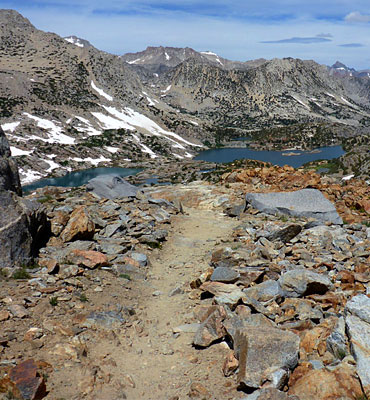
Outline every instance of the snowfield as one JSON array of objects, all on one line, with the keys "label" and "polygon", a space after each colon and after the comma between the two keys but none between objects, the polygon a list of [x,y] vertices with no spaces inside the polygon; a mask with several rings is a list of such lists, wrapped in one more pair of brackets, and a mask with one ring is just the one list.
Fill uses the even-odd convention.
[{"label": "snowfield", "polygon": [[31,183],[41,178],[42,178],[42,176],[39,172],[31,170],[29,170],[25,171],[24,169],[20,168],[19,171],[21,183],[23,185]]},{"label": "snowfield", "polygon": [[99,95],[103,97],[109,101],[113,101],[113,97],[104,92],[103,90],[97,87],[93,81],[91,81],[91,86]]},{"label": "snowfield", "polygon": [[16,148],[17,147],[11,146],[10,145],[11,154],[12,156],[16,156],[29,155],[33,153],[33,150],[28,151]]},{"label": "snowfield", "polygon": [[34,138],[48,143],[75,144],[75,139],[62,133],[62,128],[52,121],[51,121],[34,116],[28,113],[22,113],[30,119],[34,120],[37,124],[37,126],[48,131],[50,137],[47,139],[41,137],[35,136],[29,138]]},{"label": "snowfield", "polygon": [[20,122],[13,122],[9,123],[6,123],[2,125],[1,126],[4,131],[9,131],[13,133],[16,129],[19,126]]}]

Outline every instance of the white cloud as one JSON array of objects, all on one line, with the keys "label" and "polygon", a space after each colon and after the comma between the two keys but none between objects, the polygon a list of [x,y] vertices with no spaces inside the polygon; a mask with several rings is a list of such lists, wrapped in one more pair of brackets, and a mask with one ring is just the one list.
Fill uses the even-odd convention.
[{"label": "white cloud", "polygon": [[370,21],[370,15],[363,14],[357,11],[355,11],[350,13],[345,16],[345,20],[346,22],[363,23],[369,23]]}]

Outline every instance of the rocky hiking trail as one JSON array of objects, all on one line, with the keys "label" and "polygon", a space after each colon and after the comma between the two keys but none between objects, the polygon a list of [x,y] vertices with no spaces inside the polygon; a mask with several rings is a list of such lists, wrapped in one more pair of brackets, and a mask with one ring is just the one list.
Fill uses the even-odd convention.
[{"label": "rocky hiking trail", "polygon": [[21,226],[12,224],[12,208],[21,203],[24,211],[38,204],[37,213],[50,231],[46,245],[40,249],[34,265],[25,266],[19,263],[29,255],[26,245],[15,253],[2,246],[0,313],[0,399],[90,400],[157,399],[172,400],[195,399],[218,400],[365,400],[370,394],[370,236],[368,200],[370,189],[363,181],[330,182],[311,172],[298,171],[288,167],[243,169],[224,174],[218,183],[200,182],[135,189],[119,179],[106,178],[102,185],[116,183],[115,190],[123,193],[110,199],[111,190],[100,197],[85,188],[42,188],[23,200],[5,191],[10,200],[2,240],[13,235],[9,249],[27,233],[30,247],[33,243],[26,212]]},{"label": "rocky hiking trail", "polygon": [[[222,215],[217,211],[201,210],[187,207],[184,215],[180,214],[172,221],[173,229],[161,250],[151,257],[151,267],[148,281],[140,288],[141,295],[139,300],[140,308],[139,315],[142,323],[138,325],[139,333],[132,338],[132,353],[126,356],[125,369],[133,379],[136,387],[126,390],[128,398],[157,399],[178,399],[188,398],[188,394],[192,391],[207,395],[206,388],[211,388],[212,398],[229,398],[223,394],[231,391],[220,378],[223,377],[221,366],[227,352],[227,347],[221,344],[200,352],[191,345],[195,331],[193,309],[200,301],[189,299],[190,281],[196,278],[209,268],[209,259],[215,245],[230,235],[237,222]],[[235,393],[229,394],[230,398],[236,398]],[[230,387],[235,385],[230,381]]]}]

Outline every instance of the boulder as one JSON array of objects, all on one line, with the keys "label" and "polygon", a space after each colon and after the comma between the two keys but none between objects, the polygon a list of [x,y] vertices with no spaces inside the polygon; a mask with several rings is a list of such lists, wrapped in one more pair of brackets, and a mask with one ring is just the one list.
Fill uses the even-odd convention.
[{"label": "boulder", "polygon": [[126,197],[135,197],[139,189],[136,186],[132,185],[117,175],[104,175],[91,179],[88,183],[86,187],[87,190],[92,192],[99,197],[102,198],[112,199]]},{"label": "boulder", "polygon": [[260,302],[264,303],[279,299],[283,296],[283,292],[278,282],[273,280],[269,280],[256,285],[243,290],[243,291],[248,297]]},{"label": "boulder", "polygon": [[205,320],[199,327],[197,331],[193,340],[193,343],[195,346],[206,347],[213,343],[215,341],[222,338],[226,335],[226,331],[223,325],[223,322],[227,316],[225,309],[221,306],[218,306]]},{"label": "boulder", "polygon": [[14,192],[18,194],[18,195],[22,195],[22,191],[18,171],[17,165],[15,161],[11,156],[11,153],[8,141],[0,125],[0,190],[9,190]]},{"label": "boulder", "polygon": [[239,360],[239,365],[238,382],[249,390],[252,389],[259,389],[263,385],[281,389],[285,384],[288,378],[289,370],[292,370],[298,363],[299,346],[300,340],[298,335],[272,327],[258,327],[245,325],[245,327],[237,330],[234,345],[236,356]]},{"label": "boulder", "polygon": [[345,309],[346,315],[345,322],[351,346],[351,351],[357,363],[356,367],[358,375],[365,393],[369,398],[370,394],[370,325],[369,320],[370,298],[364,295],[360,294],[351,299],[347,304]]},{"label": "boulder", "polygon": [[333,285],[328,276],[314,272],[310,270],[302,269],[297,269],[286,272],[279,278],[279,283],[284,293],[285,297],[299,297],[308,295],[313,294],[324,294],[333,287]]},{"label": "boulder", "polygon": [[47,220],[43,207],[40,203],[20,198],[10,191],[3,191],[0,194],[0,267],[13,267],[17,265],[27,265],[38,255],[38,251],[48,240],[50,233],[50,225]]},{"label": "boulder", "polygon": [[68,242],[76,240],[89,240],[93,238],[95,231],[95,225],[92,219],[87,210],[85,206],[79,206],[73,211],[67,224],[60,236],[60,237],[64,242]]},{"label": "boulder", "polygon": [[246,193],[246,202],[249,203],[255,208],[268,214],[285,214],[299,217],[314,218],[322,222],[330,222],[334,224],[342,224],[343,222],[336,210],[334,205],[317,189],[303,189],[298,191],[290,192],[262,193]]},{"label": "boulder", "polygon": [[305,374],[292,385],[289,390],[288,394],[298,396],[300,400],[327,400],[332,399],[351,400],[364,398],[362,392],[360,383],[356,376],[355,369],[345,363],[341,363],[336,367],[332,369],[325,368],[316,370],[312,370]]}]

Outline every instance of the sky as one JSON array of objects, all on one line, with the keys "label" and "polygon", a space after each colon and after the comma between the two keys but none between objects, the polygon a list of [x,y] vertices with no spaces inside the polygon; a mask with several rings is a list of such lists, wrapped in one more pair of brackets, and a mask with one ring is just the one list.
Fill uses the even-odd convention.
[{"label": "sky", "polygon": [[200,51],[212,51],[225,58],[241,61],[259,58],[291,57],[305,59],[312,59],[322,64],[331,65],[338,60],[355,69],[370,69],[370,13],[369,0],[230,0],[39,0],[0,0],[0,8],[15,9],[30,20],[39,29],[56,33],[62,36],[74,35],[90,41],[96,48],[115,54],[142,51],[148,46],[157,46],[190,47]]}]

